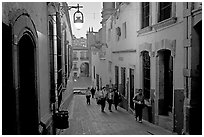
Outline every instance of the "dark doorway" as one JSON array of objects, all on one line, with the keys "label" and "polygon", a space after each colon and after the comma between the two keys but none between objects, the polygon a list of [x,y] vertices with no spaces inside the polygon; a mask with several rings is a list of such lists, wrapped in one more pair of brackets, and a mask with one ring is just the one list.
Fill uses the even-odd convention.
[{"label": "dark doorway", "polygon": [[202,21],[201,21],[197,23],[192,30],[192,52],[191,65],[193,74],[192,75],[191,93],[190,103],[191,107],[189,111],[189,133],[192,134],[197,134],[201,135],[202,133]]},{"label": "dark doorway", "polygon": [[129,73],[130,75],[130,108],[134,110],[134,104],[133,100],[134,94],[134,69],[130,69]]},{"label": "dark doorway", "polygon": [[172,113],[173,97],[173,58],[171,55],[171,51],[169,50],[162,50],[158,51],[158,69],[159,75],[158,73],[159,79],[158,83],[159,87],[159,115],[162,115],[169,116],[169,113]]},{"label": "dark doorway", "polygon": [[118,91],[119,88],[119,67],[117,66],[115,66],[115,86]]},{"label": "dark doorway", "polygon": [[96,86],[98,91],[100,89],[99,84],[99,76],[100,75],[96,74]]},{"label": "dark doorway", "polygon": [[13,80],[13,68],[12,49],[12,33],[11,28],[10,26],[3,23],[2,24],[2,134],[5,135],[13,135],[17,134],[17,126],[15,120],[16,122],[16,101],[15,90],[13,86],[14,85]]},{"label": "dark doorway", "polygon": [[18,58],[19,64],[18,62],[19,69],[18,73],[19,81],[19,86],[18,99],[19,117],[19,126],[20,134],[38,134],[38,102],[36,76],[36,65],[35,44],[29,34],[24,34],[20,40],[18,44]]},{"label": "dark doorway", "polygon": [[125,87],[126,81],[126,68],[125,67],[121,67],[121,92],[124,97],[126,96],[125,90],[126,92],[126,85]]}]

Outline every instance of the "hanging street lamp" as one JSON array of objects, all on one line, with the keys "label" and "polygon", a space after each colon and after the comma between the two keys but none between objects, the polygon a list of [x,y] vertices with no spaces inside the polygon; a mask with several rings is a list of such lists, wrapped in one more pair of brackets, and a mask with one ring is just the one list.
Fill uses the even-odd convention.
[{"label": "hanging street lamp", "polygon": [[[79,30],[83,27],[84,19],[83,13],[79,10],[79,8],[83,8],[83,6],[79,6],[79,4],[76,5],[78,6],[68,6],[68,8],[66,10],[68,11],[72,9],[73,8],[77,9],[78,10],[74,13],[73,17],[74,25],[75,26],[77,30]],[[62,11],[66,9],[63,9],[63,6],[60,6]]]},{"label": "hanging street lamp", "polygon": [[77,30],[79,30],[83,27],[84,19],[83,13],[79,10],[79,8],[83,8],[83,6],[79,6],[79,4],[76,5],[78,6],[68,6],[68,10],[72,10],[70,9],[74,8],[78,10],[74,13],[73,17],[74,25],[75,26]]},{"label": "hanging street lamp", "polygon": [[79,10],[80,7],[78,3],[77,6],[77,10],[74,14],[73,16],[74,22],[74,24],[77,30],[80,30],[83,26],[84,20],[83,13],[80,11]]}]

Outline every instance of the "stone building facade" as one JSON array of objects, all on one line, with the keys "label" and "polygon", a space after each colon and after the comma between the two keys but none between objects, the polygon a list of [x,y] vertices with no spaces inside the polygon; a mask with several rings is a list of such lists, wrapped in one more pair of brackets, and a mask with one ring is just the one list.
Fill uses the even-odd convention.
[{"label": "stone building facade", "polygon": [[61,103],[65,95],[64,90],[66,87],[66,81],[69,75],[70,62],[68,62],[70,54],[68,48],[70,44],[71,47],[72,39],[72,33],[69,18],[69,13],[65,10],[61,12],[61,8],[65,9],[69,6],[65,3],[43,2],[31,2],[33,3],[25,2],[2,2],[2,75],[2,120],[2,134],[26,134],[30,135],[37,134],[56,134],[56,130],[53,119],[55,113],[60,110]]},{"label": "stone building facade", "polygon": [[[103,60],[97,59],[92,60],[92,74],[94,74],[100,71],[102,77],[95,81],[95,85],[102,83],[102,85],[115,85],[123,96],[123,101],[120,106],[133,113],[134,106],[132,99],[139,88],[143,90],[146,106],[143,110],[143,118],[148,121],[163,127],[171,131],[180,134],[202,134],[202,122],[196,126],[196,122],[201,121],[202,117],[201,108],[202,101],[201,96],[202,90],[200,81],[201,81],[201,41],[202,32],[200,31],[202,27],[202,8],[201,3],[169,2],[104,2],[102,14],[102,28],[98,33],[102,35],[99,41],[92,44],[100,49],[97,53],[103,51],[104,55]],[[99,66],[103,61],[104,65]],[[96,51],[92,49],[92,54]],[[94,75],[91,76],[94,80]]]},{"label": "stone building facade", "polygon": [[72,50],[73,62],[72,75],[73,77],[77,77],[84,76],[89,77],[90,72],[89,67],[90,62],[89,53],[89,48],[87,46],[87,40],[84,38],[83,37],[79,38],[74,37],[73,42]]}]

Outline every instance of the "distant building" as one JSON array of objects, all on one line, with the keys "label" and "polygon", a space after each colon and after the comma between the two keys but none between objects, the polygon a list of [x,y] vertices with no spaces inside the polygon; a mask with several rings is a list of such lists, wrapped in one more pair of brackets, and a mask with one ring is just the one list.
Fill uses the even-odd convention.
[{"label": "distant building", "polygon": [[58,10],[62,8],[68,8],[67,3],[49,2],[3,2],[2,5],[2,78],[2,134],[9,134],[13,135],[20,134],[25,134],[29,135],[38,134],[56,134],[56,128],[54,124],[54,116],[57,111],[59,111],[62,104],[62,99],[66,97],[68,93],[64,92],[67,85],[67,80],[69,76],[71,66],[71,54],[72,34],[69,12]]},{"label": "distant building", "polygon": [[89,77],[89,64],[90,60],[89,55],[89,48],[87,46],[87,42],[85,38],[81,37],[82,38],[76,38],[75,35],[73,41],[72,46],[73,44],[72,49],[72,55],[73,59],[72,57],[73,63],[72,72],[72,76],[77,77],[84,76]]},{"label": "distant building", "polygon": [[91,79],[92,77],[93,84],[98,90],[107,85],[107,80],[108,72],[107,74],[106,52],[106,47],[105,43],[101,42],[103,41],[102,36],[104,36],[104,35],[101,28],[99,31],[99,32],[88,31],[87,34],[87,42],[90,48],[91,53],[90,54],[90,59],[91,57],[90,63]]},{"label": "distant building", "polygon": [[143,118],[150,122],[158,125],[178,134],[202,134],[202,107],[201,68],[202,64],[201,59],[202,53],[201,48],[202,42],[201,38],[202,34],[201,30],[202,26],[202,3],[170,2],[104,2],[102,14],[102,27],[98,33],[88,33],[92,42],[87,41],[92,48],[92,61],[91,65],[92,71],[92,78],[95,82],[93,83],[98,87],[107,85],[116,87],[123,96],[122,107],[129,111],[133,111],[134,107],[133,98],[138,89],[143,89],[146,106],[143,111]]}]

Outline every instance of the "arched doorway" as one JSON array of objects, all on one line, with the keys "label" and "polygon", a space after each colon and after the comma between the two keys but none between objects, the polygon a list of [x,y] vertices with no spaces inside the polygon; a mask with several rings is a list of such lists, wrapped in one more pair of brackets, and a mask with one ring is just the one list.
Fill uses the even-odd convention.
[{"label": "arched doorway", "polygon": [[[13,113],[11,117],[15,117],[15,121],[11,123],[15,125],[13,130],[13,134],[22,134],[33,135],[39,133],[39,110],[37,86],[37,51],[36,53],[37,45],[37,33],[33,22],[30,17],[25,10],[18,10],[14,13],[10,13],[14,16],[8,16],[12,18],[10,24],[11,29],[11,33],[10,37],[11,41],[10,45],[5,45],[13,47],[10,48],[12,56],[11,60],[12,68],[12,76],[10,76],[13,82],[12,87],[13,85],[13,92],[11,93],[15,99],[15,104],[10,104],[16,106],[11,108]],[[10,115],[6,116],[6,114],[4,118],[10,119],[9,118]],[[9,131],[8,134],[12,134]],[[10,108],[7,103],[8,107]],[[9,113],[10,111],[6,112]]]},{"label": "arched doorway", "polygon": [[36,79],[36,65],[35,44],[30,34],[29,33],[25,33],[20,40],[17,46],[18,46],[18,54],[19,68],[18,72],[19,80],[19,85],[20,87],[18,92],[19,118],[19,126],[20,134],[37,134],[38,132],[38,102],[37,98]]},{"label": "arched doorway", "polygon": [[2,134],[5,135],[15,135],[17,132],[16,117],[16,103],[15,88],[11,85],[14,85],[13,71],[12,49],[12,36],[11,27],[8,25],[4,23],[2,23]]},{"label": "arched doorway", "polygon": [[158,52],[158,57],[157,55],[158,61],[157,69],[158,73],[158,81],[157,81],[159,92],[158,113],[159,115],[168,116],[172,114],[173,100],[173,58],[171,55],[171,51],[169,50],[161,50],[159,51]]},{"label": "arched doorway", "polygon": [[[147,102],[151,103],[150,96],[150,90],[151,84],[150,86],[151,82],[150,79],[151,75],[150,70],[151,66],[150,65],[150,54],[149,56],[150,52],[145,50],[141,52],[141,74],[142,78],[141,76],[142,81],[141,82],[141,86],[143,90],[144,98]],[[152,122],[152,107],[153,106],[150,105],[146,106],[143,110],[143,115],[144,119],[150,122]]]},{"label": "arched doorway", "polygon": [[171,51],[167,49],[162,49],[157,52],[156,63],[156,102],[155,102],[157,106],[155,112],[157,115],[156,119],[155,119],[159,126],[161,126],[171,131],[173,131],[173,122],[174,118],[173,113],[174,115],[173,108],[173,58],[171,55]]},{"label": "arched doorway", "polygon": [[88,77],[89,75],[89,63],[85,62],[81,64],[80,69],[80,76],[83,76]]}]

